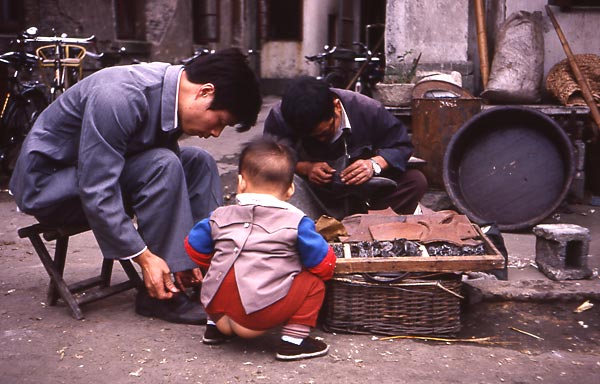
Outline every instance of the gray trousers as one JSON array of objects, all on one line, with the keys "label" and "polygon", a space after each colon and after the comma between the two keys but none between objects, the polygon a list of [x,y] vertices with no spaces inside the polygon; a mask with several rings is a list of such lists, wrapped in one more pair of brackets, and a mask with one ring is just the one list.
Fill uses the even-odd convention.
[{"label": "gray trousers", "polygon": [[[222,190],[216,162],[209,153],[197,147],[182,147],[179,156],[167,149],[159,148],[140,153],[127,159],[120,180],[125,206],[131,216],[135,216],[138,231],[151,252],[163,258],[173,273],[198,267],[186,254],[184,247],[184,239],[196,222],[206,217],[215,209],[222,204]],[[88,223],[79,199],[69,199],[49,208],[45,208],[43,212],[33,214],[41,223],[58,226],[65,225],[77,225]],[[105,258],[119,258],[125,255],[104,255]]]}]

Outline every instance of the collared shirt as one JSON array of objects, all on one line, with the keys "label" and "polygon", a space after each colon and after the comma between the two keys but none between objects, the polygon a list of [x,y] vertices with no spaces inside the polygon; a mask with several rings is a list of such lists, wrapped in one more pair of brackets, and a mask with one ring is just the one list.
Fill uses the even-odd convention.
[{"label": "collared shirt", "polygon": [[183,74],[183,67],[181,67],[178,77],[177,82],[175,99],[174,120],[174,127],[178,127],[178,102],[179,92],[182,74]]},{"label": "collared shirt", "polygon": [[340,102],[341,109],[340,124],[337,129],[335,135],[331,141],[332,143],[339,139],[345,130],[349,133],[351,131],[351,127],[350,122],[346,113],[344,106]]},{"label": "collared shirt", "polygon": [[236,195],[238,205],[258,205],[262,206],[282,208],[302,213],[302,211],[296,207],[284,201],[280,200],[274,196],[269,194],[255,193],[243,193]]}]

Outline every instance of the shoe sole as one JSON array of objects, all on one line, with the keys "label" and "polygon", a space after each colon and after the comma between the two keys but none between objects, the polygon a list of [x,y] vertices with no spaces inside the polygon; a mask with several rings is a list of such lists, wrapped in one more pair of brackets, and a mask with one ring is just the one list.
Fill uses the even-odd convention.
[{"label": "shoe sole", "polygon": [[226,339],[221,339],[223,338],[217,339],[208,339],[203,337],[202,340],[203,343],[209,345],[217,345],[225,343],[228,340]]},{"label": "shoe sole", "polygon": [[288,361],[298,360],[302,359],[318,357],[323,356],[327,354],[329,349],[329,345],[327,345],[327,348],[321,351],[314,352],[310,353],[303,353],[296,355],[282,355],[278,353],[276,354],[276,358],[277,360]]}]

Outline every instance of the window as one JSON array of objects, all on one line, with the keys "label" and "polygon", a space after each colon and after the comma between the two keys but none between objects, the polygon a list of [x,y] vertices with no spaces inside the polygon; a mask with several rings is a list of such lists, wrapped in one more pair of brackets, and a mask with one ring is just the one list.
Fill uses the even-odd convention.
[{"label": "window", "polygon": [[281,40],[302,41],[302,0],[266,0],[267,14],[266,40]]},{"label": "window", "polygon": [[219,40],[219,0],[193,0],[192,4],[193,22],[193,38],[195,44],[205,44],[211,42],[215,42]]},{"label": "window", "polygon": [[145,41],[145,32],[144,28],[145,24],[144,14],[145,16],[144,0],[114,0],[116,24],[116,29],[117,39],[124,40],[134,40]]},{"label": "window", "polygon": [[24,6],[23,1],[5,0],[0,0],[0,33],[6,33],[15,34],[21,32],[24,28]]}]

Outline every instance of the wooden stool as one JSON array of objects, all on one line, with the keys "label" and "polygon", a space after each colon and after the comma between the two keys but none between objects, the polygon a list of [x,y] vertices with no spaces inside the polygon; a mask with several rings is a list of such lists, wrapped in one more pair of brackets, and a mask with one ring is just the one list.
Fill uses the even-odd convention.
[{"label": "wooden stool", "polygon": [[[143,288],[143,283],[132,263],[131,260],[118,260],[128,276],[128,280],[111,286],[110,282],[113,268],[114,260],[110,259],[103,259],[100,275],[68,285],[64,282],[63,275],[65,266],[69,237],[90,230],[90,226],[64,227],[50,227],[38,223],[30,226],[18,229],[19,238],[29,238],[50,278],[50,284],[48,290],[48,304],[52,306],[56,304],[59,297],[68,305],[74,317],[79,320],[84,318],[80,305],[108,297],[132,288]],[[42,237],[48,242],[56,241],[54,259],[50,256]],[[89,290],[96,287],[97,289]]]}]

